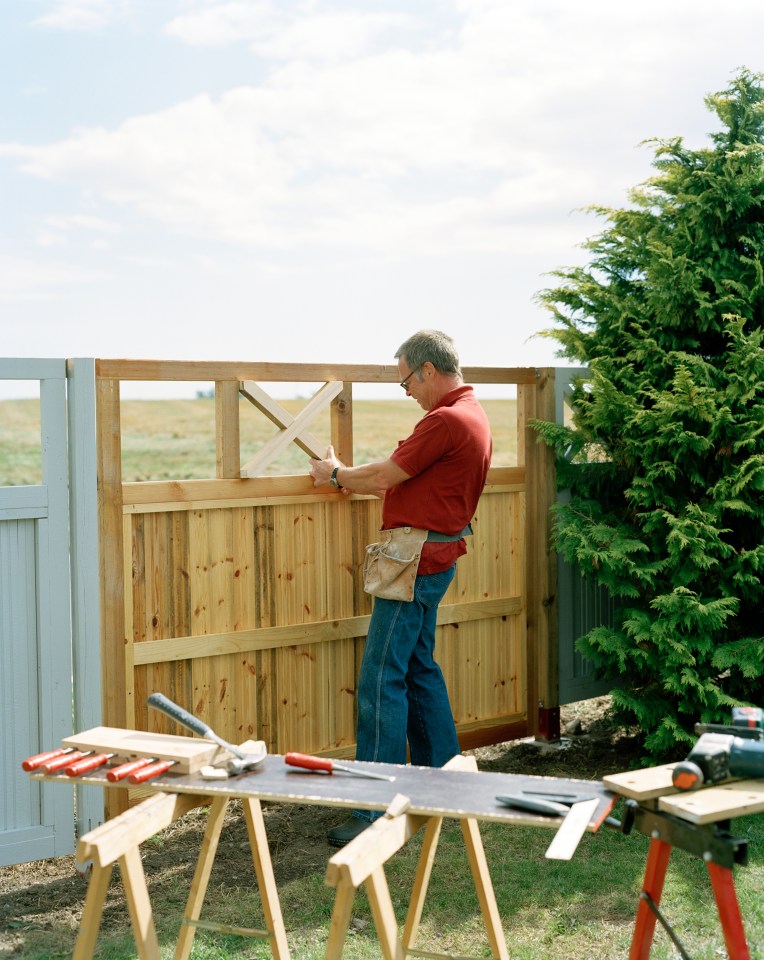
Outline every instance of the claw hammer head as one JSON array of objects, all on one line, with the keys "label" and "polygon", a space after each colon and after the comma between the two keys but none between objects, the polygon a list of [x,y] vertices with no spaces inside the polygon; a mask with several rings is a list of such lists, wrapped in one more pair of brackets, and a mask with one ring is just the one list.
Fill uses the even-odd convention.
[{"label": "claw hammer head", "polygon": [[267,755],[267,748],[264,741],[248,741],[240,745],[241,756],[229,757],[223,761],[218,761],[217,765],[212,765],[202,768],[201,775],[204,779],[227,779],[256,769],[265,759]]}]

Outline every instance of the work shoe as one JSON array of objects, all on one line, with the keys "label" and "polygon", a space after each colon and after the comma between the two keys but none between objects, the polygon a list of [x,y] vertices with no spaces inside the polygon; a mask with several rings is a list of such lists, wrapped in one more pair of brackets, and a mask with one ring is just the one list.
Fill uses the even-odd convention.
[{"label": "work shoe", "polygon": [[371,822],[352,815],[344,822],[330,829],[327,833],[327,839],[330,845],[337,847],[343,847],[370,826]]}]

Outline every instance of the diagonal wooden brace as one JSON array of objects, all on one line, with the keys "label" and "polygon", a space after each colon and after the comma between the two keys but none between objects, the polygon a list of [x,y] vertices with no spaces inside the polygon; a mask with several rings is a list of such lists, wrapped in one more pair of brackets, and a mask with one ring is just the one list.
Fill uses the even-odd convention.
[{"label": "diagonal wooden brace", "polygon": [[[296,419],[289,412],[254,381],[249,380],[239,383],[239,393],[248,400],[273,423],[281,429],[285,429],[293,424]],[[294,438],[294,442],[309,456],[317,458],[323,457],[325,448],[315,436],[305,429]]]},{"label": "diagonal wooden brace", "polygon": [[[242,478],[259,476],[272,460],[293,441],[312,456],[319,458],[324,457],[324,451],[319,447],[318,442],[305,428],[343,389],[343,383],[339,381],[329,381],[317,392],[295,418],[283,410],[276,418],[276,409],[281,409],[264,391],[260,391],[256,384],[248,383],[242,385],[242,393],[250,399],[274,422],[278,423],[281,428],[279,433],[261,447],[257,454],[242,466],[240,473]],[[256,395],[259,402],[253,400]],[[264,401],[266,396],[269,402]]]}]

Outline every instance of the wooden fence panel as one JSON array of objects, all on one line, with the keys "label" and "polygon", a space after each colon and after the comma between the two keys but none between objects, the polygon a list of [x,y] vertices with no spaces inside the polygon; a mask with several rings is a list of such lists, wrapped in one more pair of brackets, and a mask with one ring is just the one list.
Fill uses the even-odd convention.
[{"label": "wooden fence panel", "polygon": [[[102,552],[112,565],[123,563],[122,573],[112,569],[105,594],[124,600],[123,610],[105,616],[104,664],[115,673],[105,700],[105,723],[179,733],[164,716],[145,707],[148,694],[159,689],[210,724],[228,740],[263,739],[272,753],[296,750],[338,756],[354,755],[357,676],[373,601],[363,591],[362,570],[366,544],[375,539],[382,516],[378,499],[315,489],[307,476],[237,479],[231,443],[218,439],[218,479],[122,484],[116,454],[119,435],[118,388],[120,361],[107,361],[103,370],[109,377],[101,387],[99,435],[109,441],[103,444],[103,535],[110,538]],[[548,700],[551,684],[535,646],[534,629],[547,648],[553,623],[550,583],[533,583],[534,622],[528,627],[528,570],[544,579],[546,545],[528,550],[526,512],[528,475],[542,476],[543,488],[532,492],[534,528],[547,533],[542,518],[550,481],[536,458],[536,447],[524,441],[519,466],[492,468],[474,520],[474,534],[439,611],[437,655],[446,677],[462,746],[466,748],[535,732],[538,691]],[[397,377],[394,368],[322,368],[322,375],[345,383],[331,409],[332,441],[352,453],[352,371],[358,369],[370,381]],[[228,378],[241,371],[255,381],[263,371],[217,364],[178,368],[227,385],[217,422],[219,430],[238,427]],[[525,437],[525,412],[544,408],[536,400],[537,372],[511,371],[522,392],[518,430]],[[493,371],[480,382],[501,382],[507,371]],[[292,380],[307,379],[299,376],[300,366],[289,367]],[[134,377],[147,369],[140,364],[126,371]],[[116,513],[125,521],[117,535]]]}]

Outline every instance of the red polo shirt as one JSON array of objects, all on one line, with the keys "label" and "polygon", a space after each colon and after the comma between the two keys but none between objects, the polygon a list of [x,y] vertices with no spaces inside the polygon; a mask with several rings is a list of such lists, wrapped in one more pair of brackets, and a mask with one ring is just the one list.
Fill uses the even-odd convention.
[{"label": "red polo shirt", "polygon": [[[383,503],[383,529],[409,525],[455,535],[472,520],[486,480],[492,452],[492,443],[488,419],[471,386],[464,385],[450,392],[417,423],[411,435],[400,443],[391,457],[411,478],[387,491]],[[449,568],[466,550],[465,540],[450,542],[426,542],[418,570],[420,574],[436,573]]]}]

